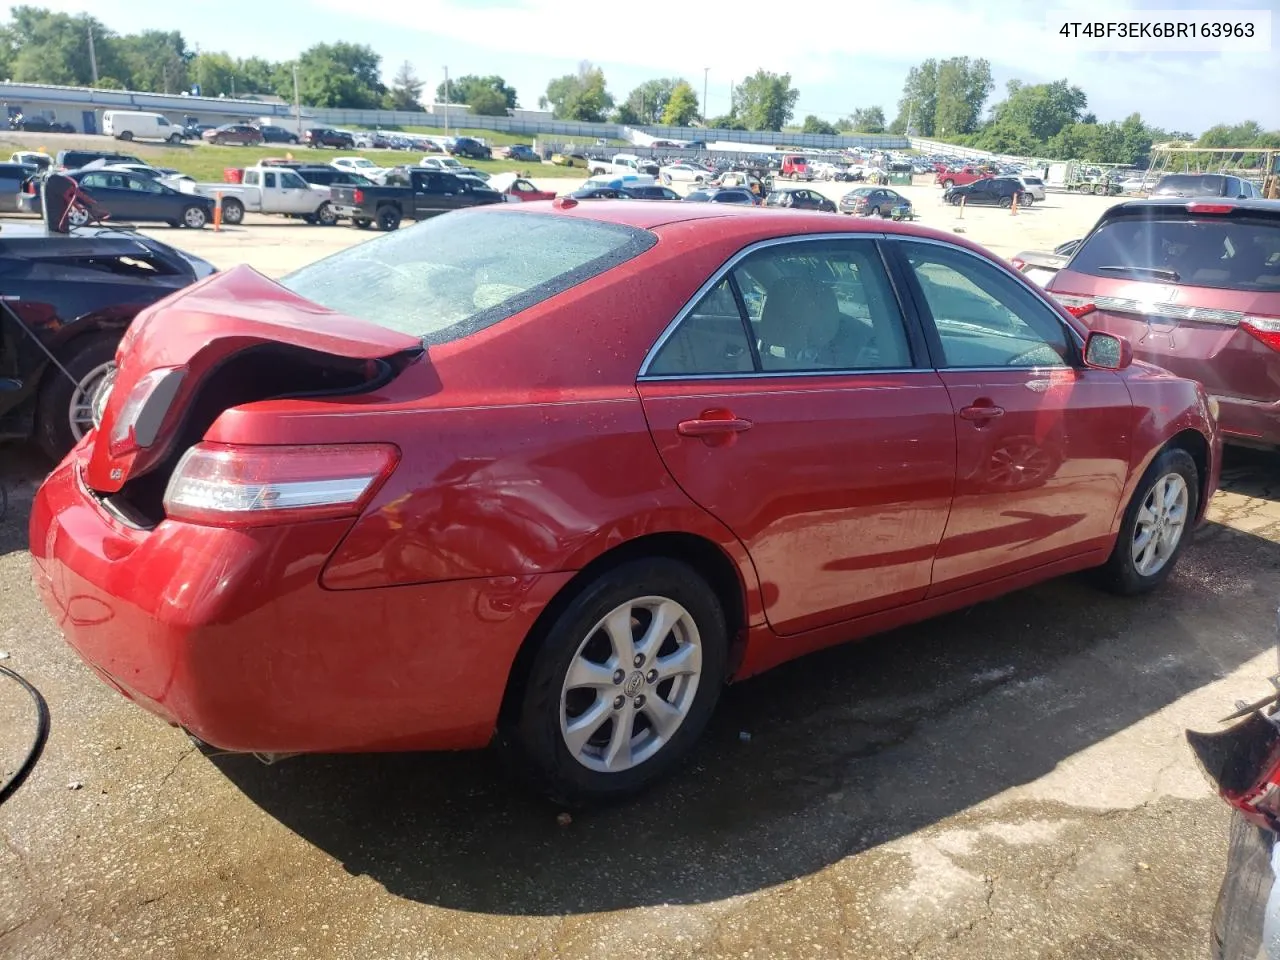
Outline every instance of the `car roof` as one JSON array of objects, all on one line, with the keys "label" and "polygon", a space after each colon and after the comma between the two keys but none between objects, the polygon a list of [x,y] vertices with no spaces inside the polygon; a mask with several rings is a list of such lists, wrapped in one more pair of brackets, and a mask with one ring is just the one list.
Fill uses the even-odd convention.
[{"label": "car roof", "polygon": [[1103,213],[1102,219],[1108,219],[1121,214],[1145,211],[1158,212],[1186,211],[1188,204],[1228,205],[1245,213],[1254,212],[1280,217],[1280,200],[1222,198],[1209,196],[1205,197],[1153,197],[1136,199],[1113,205]]},{"label": "car roof", "polygon": [[906,222],[879,220],[873,222],[818,212],[808,212],[749,206],[721,205],[706,203],[645,205],[631,204],[624,201],[602,201],[588,205],[558,207],[559,201],[531,201],[478,209],[525,214],[553,212],[560,215],[612,223],[659,232],[681,225],[710,220],[740,220],[742,231],[761,239],[818,233],[839,233],[892,234],[936,240],[983,252],[983,248],[963,237]]}]

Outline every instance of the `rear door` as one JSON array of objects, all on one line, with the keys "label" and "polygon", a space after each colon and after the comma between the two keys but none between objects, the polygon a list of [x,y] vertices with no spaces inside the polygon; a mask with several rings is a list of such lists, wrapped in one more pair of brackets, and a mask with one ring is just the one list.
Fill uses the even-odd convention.
[{"label": "rear door", "polygon": [[951,244],[904,239],[892,245],[900,256],[953,409],[958,455],[955,497],[945,535],[934,564],[932,593],[945,593],[1106,546],[1128,474],[1131,451],[1131,399],[1122,377],[1116,372],[1088,369],[1080,361],[1080,341],[1064,320],[1022,281],[980,255]]},{"label": "rear door", "polygon": [[418,220],[456,209],[460,206],[457,181],[453,175],[435,171],[413,171],[412,176],[414,208]]},{"label": "rear door", "polygon": [[668,469],[690,497],[730,528],[747,547],[764,588],[765,613],[776,632],[789,635],[924,598],[950,506],[955,468],[955,424],[947,391],[926,361],[922,337],[904,319],[874,240],[813,238],[756,248],[709,284],[654,350],[637,383],[655,441]]}]

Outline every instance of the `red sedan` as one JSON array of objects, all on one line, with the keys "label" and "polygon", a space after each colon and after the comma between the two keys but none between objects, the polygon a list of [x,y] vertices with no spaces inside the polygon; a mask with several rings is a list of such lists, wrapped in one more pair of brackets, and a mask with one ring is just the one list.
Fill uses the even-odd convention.
[{"label": "red sedan", "polygon": [[1221,442],[1209,400],[1196,384],[1132,360],[1127,342],[1084,327],[1009,268],[964,239],[903,224],[709,204],[578,203],[570,199],[453,213],[351,248],[275,282],[244,266],[212,277],[144,312],[125,337],[114,385],[92,430],[40,488],[29,527],[37,583],[45,601],[82,657],[123,694],[217,748],[266,754],[482,747],[497,737],[548,792],[573,799],[617,797],[645,786],[690,752],[726,683],[800,655],[1088,567],[1123,594],[1153,589],[1168,576],[1218,481]]}]

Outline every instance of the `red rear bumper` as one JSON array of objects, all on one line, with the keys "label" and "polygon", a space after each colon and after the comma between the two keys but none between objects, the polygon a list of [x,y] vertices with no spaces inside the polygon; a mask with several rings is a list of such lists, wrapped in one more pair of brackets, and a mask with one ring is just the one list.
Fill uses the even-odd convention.
[{"label": "red rear bumper", "polygon": [[140,705],[213,745],[227,750],[277,753],[479,747],[490,739],[515,653],[540,610],[571,574],[478,579],[380,589],[329,592],[318,585],[321,568],[351,524],[343,520],[234,531],[164,521],[152,531],[136,530],[112,518],[79,482],[80,448],[53,472],[37,494],[30,519],[30,542],[38,591],[72,646],[108,682]]}]

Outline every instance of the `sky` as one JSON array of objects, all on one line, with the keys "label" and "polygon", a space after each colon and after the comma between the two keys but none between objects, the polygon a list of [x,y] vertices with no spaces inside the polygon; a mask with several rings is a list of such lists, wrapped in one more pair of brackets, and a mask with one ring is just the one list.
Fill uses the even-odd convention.
[{"label": "sky", "polygon": [[[1202,20],[1212,0],[1070,0],[1062,6],[1037,0],[1008,0],[980,6],[925,0],[800,3],[794,16],[775,12],[789,5],[748,0],[725,4],[583,4],[560,0],[405,0],[364,5],[345,0],[185,0],[29,0],[34,5],[75,13],[87,11],[114,30],[177,29],[198,49],[286,61],[314,43],[341,40],[368,44],[382,56],[386,81],[407,60],[432,91],[445,74],[499,74],[518,91],[520,106],[534,109],[550,78],[573,72],[584,58],[603,68],[610,92],[620,101],[639,83],[656,76],[683,76],[701,97],[706,79],[708,116],[728,112],[731,85],[759,68],[789,74],[800,93],[795,121],[811,113],[832,121],[860,107],[880,105],[892,121],[908,68],[929,57],[978,56],[990,61],[996,89],[988,104],[1002,98],[1008,79],[1032,83],[1064,79],[1082,88],[1099,120],[1119,120],[1135,111],[1157,127],[1199,133],[1212,124],[1255,119],[1268,129],[1280,129],[1280,51],[1097,53],[1055,35],[1050,21],[1121,20],[1133,10],[1180,10],[1187,19]],[[1280,0],[1220,0],[1216,7],[1269,12],[1280,34]]]}]

